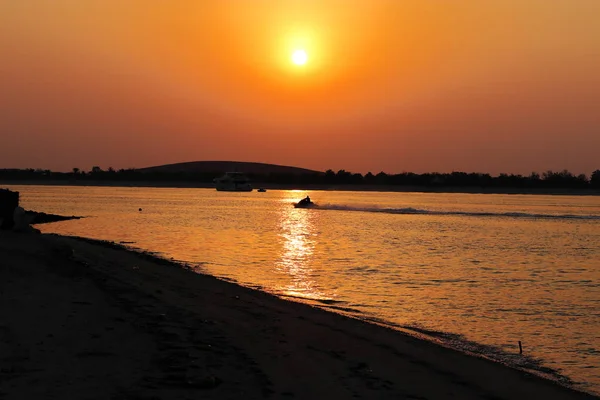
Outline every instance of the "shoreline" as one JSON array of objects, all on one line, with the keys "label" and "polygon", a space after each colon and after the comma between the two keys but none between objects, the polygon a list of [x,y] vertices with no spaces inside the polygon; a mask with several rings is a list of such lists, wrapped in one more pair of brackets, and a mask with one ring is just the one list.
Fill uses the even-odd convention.
[{"label": "shoreline", "polygon": [[85,218],[80,216],[65,216],[53,214],[42,212],[38,212],[29,210],[25,210],[25,214],[30,220],[29,224],[32,225],[44,224],[48,223],[79,219]]},{"label": "shoreline", "polygon": [[[577,196],[600,196],[600,190],[595,189],[579,190],[553,188],[533,189],[507,188],[479,187],[440,187],[381,185],[335,185],[313,184],[302,185],[286,184],[270,184],[257,182],[252,184],[255,192],[259,187],[268,190],[339,191],[408,193],[416,192],[421,193],[446,193],[469,194],[497,194],[520,195],[554,195]],[[113,181],[109,182],[104,181],[14,181],[0,181],[0,186],[68,186],[91,187],[129,187],[152,188],[194,188],[215,189],[214,185],[209,183],[179,182],[151,182],[129,181],[119,182]]]},{"label": "shoreline", "polygon": [[453,395],[459,398],[595,398],[590,395],[523,371],[444,347],[388,327],[281,298],[191,270],[180,264],[112,242],[47,234],[37,235],[1,231],[0,250],[4,256],[0,266],[0,310],[5,317],[0,323],[0,348],[6,348],[12,356],[0,359],[0,393],[8,399],[26,398],[51,387],[59,398],[68,393],[78,398],[90,398],[90,392],[131,397],[183,398],[199,395],[208,398],[326,398],[441,398]]},{"label": "shoreline", "polygon": [[[587,394],[597,395],[593,392],[587,392],[577,387],[577,383],[570,378],[553,369],[539,365],[541,361],[524,354],[522,356],[515,353],[507,353],[495,347],[471,341],[460,335],[449,332],[437,331],[406,325],[401,325],[375,317],[366,315],[358,315],[353,311],[317,301],[306,299],[301,297],[280,295],[267,291],[244,285],[232,279],[224,279],[198,270],[182,262],[167,259],[154,252],[131,246],[126,242],[119,242],[75,236],[67,236],[73,239],[82,241],[95,245],[137,254],[141,257],[162,265],[179,268],[218,280],[235,286],[264,294],[279,300],[303,305],[371,325],[394,331],[412,338],[451,350],[467,356],[482,359],[511,369],[529,374],[568,389]],[[462,346],[466,345],[466,347],[458,348],[447,340],[448,336],[455,341],[458,337]],[[484,353],[482,349],[493,349],[495,354]],[[65,237],[61,235],[52,234],[57,236]],[[508,357],[509,361],[505,361]]]}]

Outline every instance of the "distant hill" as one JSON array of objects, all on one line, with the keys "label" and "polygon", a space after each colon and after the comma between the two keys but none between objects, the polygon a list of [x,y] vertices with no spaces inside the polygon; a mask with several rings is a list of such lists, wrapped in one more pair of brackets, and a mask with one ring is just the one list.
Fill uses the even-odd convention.
[{"label": "distant hill", "polygon": [[309,174],[318,174],[323,172],[313,170],[289,166],[284,166],[272,164],[249,162],[225,161],[197,161],[193,162],[188,162],[149,167],[138,169],[138,171],[145,172],[190,173],[214,173],[237,172],[242,172],[248,174],[292,174],[296,175]]}]

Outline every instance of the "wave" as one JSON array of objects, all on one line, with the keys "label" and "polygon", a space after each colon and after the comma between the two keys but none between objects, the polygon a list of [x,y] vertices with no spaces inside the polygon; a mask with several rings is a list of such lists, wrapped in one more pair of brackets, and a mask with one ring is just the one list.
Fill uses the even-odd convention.
[{"label": "wave", "polygon": [[438,343],[444,346],[449,347],[464,353],[485,358],[508,366],[535,374],[557,382],[566,386],[573,386],[575,382],[555,369],[545,366],[544,361],[535,357],[521,354],[517,351],[518,347],[518,342],[513,343],[512,349],[507,348],[503,349],[497,346],[488,345],[469,340],[464,336],[460,334],[434,330],[424,328],[418,325],[399,325],[397,328],[415,336]]},{"label": "wave", "polygon": [[518,342],[513,343],[512,349],[495,346],[481,343],[467,339],[464,335],[425,328],[417,324],[398,324],[369,314],[365,315],[359,310],[348,307],[330,307],[319,304],[314,304],[320,307],[331,310],[356,319],[391,328],[405,333],[411,336],[447,347],[472,356],[484,358],[516,369],[526,371],[535,375],[540,376],[558,383],[564,386],[571,387],[579,386],[580,389],[584,389],[579,382],[574,381],[559,371],[544,365],[544,360],[518,352]]},{"label": "wave", "polygon": [[402,208],[386,208],[374,206],[353,206],[347,205],[325,204],[322,205],[318,204],[313,208],[323,210],[365,212],[408,215],[430,215],[453,216],[486,217],[526,218],[535,219],[554,219],[593,220],[600,220],[600,215],[586,215],[564,214],[546,214],[515,212],[489,212],[467,211],[444,211],[420,209],[410,207]]}]

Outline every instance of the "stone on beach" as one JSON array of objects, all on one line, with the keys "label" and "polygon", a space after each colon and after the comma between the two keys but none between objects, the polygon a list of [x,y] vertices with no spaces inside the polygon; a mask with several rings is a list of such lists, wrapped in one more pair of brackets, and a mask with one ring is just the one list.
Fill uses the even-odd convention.
[{"label": "stone on beach", "polygon": [[7,189],[0,189],[0,229],[11,229],[14,224],[14,214],[15,210],[19,205],[19,192],[15,192]]}]

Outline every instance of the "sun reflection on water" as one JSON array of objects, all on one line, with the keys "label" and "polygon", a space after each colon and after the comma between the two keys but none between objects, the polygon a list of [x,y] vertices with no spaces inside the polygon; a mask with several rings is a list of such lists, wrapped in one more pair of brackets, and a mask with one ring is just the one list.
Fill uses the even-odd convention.
[{"label": "sun reflection on water", "polygon": [[328,297],[317,287],[312,262],[313,255],[317,238],[317,216],[308,210],[286,207],[280,211],[280,230],[279,237],[282,243],[281,255],[276,263],[276,269],[278,273],[288,275],[290,279],[286,285],[282,285],[277,288],[278,293],[288,296],[310,299],[324,299]]},{"label": "sun reflection on water", "polygon": [[[191,264],[201,265],[203,272],[296,300],[380,319],[404,326],[463,335],[469,342],[457,341],[451,345],[475,352],[487,351],[487,356],[511,363],[504,355],[514,354],[516,340],[524,340],[528,355],[543,360],[543,366],[556,369],[600,394],[598,338],[599,327],[600,271],[598,267],[600,232],[596,218],[600,215],[600,207],[595,196],[498,195],[270,190],[266,193],[234,193],[203,189],[61,187],[33,186],[9,186],[20,193],[24,208],[65,215],[83,215],[89,218],[38,226],[44,232],[123,242],[135,242],[134,246]],[[336,205],[315,209],[295,209],[292,204],[309,194],[319,205]],[[447,211],[460,214],[397,214],[380,212],[384,209]],[[484,348],[472,348],[471,341],[502,350],[496,356]],[[539,218],[535,215],[571,215],[583,218]],[[480,216],[489,212],[498,216]]]}]

